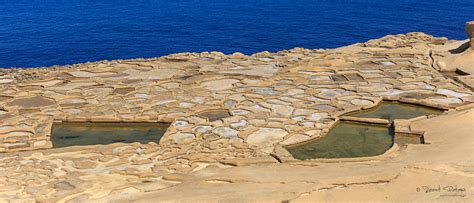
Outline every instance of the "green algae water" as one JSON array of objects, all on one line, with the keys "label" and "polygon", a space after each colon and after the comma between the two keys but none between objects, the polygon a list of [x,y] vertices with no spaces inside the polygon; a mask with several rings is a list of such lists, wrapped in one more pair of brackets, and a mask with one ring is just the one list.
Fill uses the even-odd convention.
[{"label": "green algae water", "polygon": [[320,158],[340,158],[363,157],[374,156],[382,154],[388,150],[393,144],[393,129],[385,126],[348,122],[340,122],[325,136],[321,138],[304,144],[287,147],[287,149],[294,158],[302,160]]},{"label": "green algae water", "polygon": [[58,123],[53,125],[51,139],[54,148],[66,147],[70,146],[93,145],[99,144],[126,143],[138,142],[143,143],[153,142],[158,143],[161,138],[169,126],[169,124],[157,123]]},{"label": "green algae water", "polygon": [[[423,138],[419,137],[414,137],[398,136],[394,139],[394,132],[393,127],[374,125],[368,123],[340,122],[324,137],[313,141],[297,145],[286,147],[295,159],[335,158],[366,157],[380,155],[384,153],[393,145],[394,141],[401,145],[413,143],[423,143]],[[384,102],[376,107],[366,110],[348,114],[346,116],[365,118],[375,118],[386,119],[392,122],[396,119],[409,119],[426,115],[438,115],[444,111],[438,109],[412,104],[408,104],[396,102]]]},{"label": "green algae water", "polygon": [[442,113],[444,111],[437,109],[419,105],[410,104],[395,102],[383,102],[376,107],[366,110],[348,114],[346,116],[358,117],[363,118],[375,118],[386,119],[391,122],[396,119],[408,119],[426,115],[437,115]]}]

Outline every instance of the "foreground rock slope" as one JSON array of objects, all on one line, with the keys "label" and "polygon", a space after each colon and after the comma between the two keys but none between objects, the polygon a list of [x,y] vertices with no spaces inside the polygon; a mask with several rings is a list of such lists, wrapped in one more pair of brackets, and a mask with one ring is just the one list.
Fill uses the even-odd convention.
[{"label": "foreground rock slope", "polygon": [[[248,56],[238,53],[227,55],[217,52],[175,54],[159,58],[109,61],[36,69],[0,69],[0,151],[5,153],[0,154],[0,200],[41,201],[139,201],[172,200],[195,201],[261,201],[370,200],[417,200],[468,201],[473,199],[473,140],[472,136],[474,115],[472,75],[448,76],[439,71],[451,70],[453,64],[462,69],[466,59],[455,59],[464,63],[444,63],[454,57],[450,47],[456,48],[463,43],[420,33],[410,33],[403,35],[393,35],[337,49],[313,50],[299,48],[275,53],[263,52]],[[292,159],[281,146],[297,143],[324,136],[343,113],[375,106],[384,99],[419,103],[450,110],[442,115],[432,118],[419,118],[408,124],[411,130],[424,132],[426,145],[395,146],[382,156],[347,160],[314,160],[300,161]],[[171,126],[158,144],[116,144],[100,146],[85,146],[51,149],[50,135],[53,122],[170,122]],[[457,191],[425,192],[426,187],[457,186]],[[462,54],[472,54],[472,49],[463,50]]]}]

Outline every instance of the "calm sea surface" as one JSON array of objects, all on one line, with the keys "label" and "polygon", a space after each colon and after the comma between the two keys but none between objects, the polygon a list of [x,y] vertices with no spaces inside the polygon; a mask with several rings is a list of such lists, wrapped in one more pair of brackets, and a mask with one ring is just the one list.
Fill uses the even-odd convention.
[{"label": "calm sea surface", "polygon": [[474,20],[474,0],[285,0],[145,0],[0,0],[0,67],[34,67],[69,64],[89,61],[153,57],[179,52],[221,51],[225,53],[240,52],[250,54],[264,50],[275,51],[296,47],[315,48],[332,48],[381,37],[385,35],[420,31],[437,36],[445,36],[451,39],[465,39],[464,23],[469,20]]}]

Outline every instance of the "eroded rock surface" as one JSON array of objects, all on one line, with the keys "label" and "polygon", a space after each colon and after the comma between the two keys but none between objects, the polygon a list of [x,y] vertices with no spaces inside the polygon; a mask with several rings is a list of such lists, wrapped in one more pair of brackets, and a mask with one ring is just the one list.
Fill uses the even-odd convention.
[{"label": "eroded rock surface", "polygon": [[[466,110],[474,98],[469,81],[462,83],[441,73],[443,62],[449,58],[446,47],[455,47],[462,43],[419,33],[409,33],[404,35],[392,35],[336,49],[316,50],[297,48],[273,53],[263,52],[248,56],[241,54],[225,55],[219,52],[181,53],[158,58],[106,61],[40,69],[0,69],[0,153],[0,192],[0,200],[37,201],[114,201],[120,199],[136,199],[144,201],[159,197],[163,200],[181,200],[222,201],[226,200],[273,201],[351,200],[357,194],[375,194],[371,196],[365,195],[366,200],[429,200],[462,201],[472,199],[472,172],[468,169],[473,166],[472,141],[467,116],[472,118],[472,110]],[[453,109],[448,115],[437,120],[422,121],[412,127],[427,132],[425,139],[431,144],[397,148],[391,157],[354,163],[324,163],[308,161],[295,162],[281,154],[281,145],[293,144],[323,136],[342,114],[375,105],[383,99],[397,99]],[[167,122],[172,124],[159,143],[139,144],[119,144],[51,149],[50,135],[53,121],[100,122]],[[448,199],[440,193],[419,194],[414,179],[420,180],[419,184],[455,184],[466,189],[463,199]],[[386,185],[388,189],[381,189],[380,185]],[[217,108],[219,116],[213,113]],[[402,187],[405,182],[410,186]]]}]

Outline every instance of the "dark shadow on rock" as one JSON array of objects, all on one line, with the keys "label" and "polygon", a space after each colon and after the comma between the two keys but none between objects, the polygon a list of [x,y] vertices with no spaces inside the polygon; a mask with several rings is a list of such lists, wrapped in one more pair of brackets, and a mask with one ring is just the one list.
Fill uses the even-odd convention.
[{"label": "dark shadow on rock", "polygon": [[459,54],[463,52],[469,48],[469,41],[468,41],[464,43],[460,46],[458,48],[449,50],[450,53],[453,54]]}]

